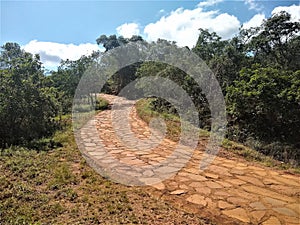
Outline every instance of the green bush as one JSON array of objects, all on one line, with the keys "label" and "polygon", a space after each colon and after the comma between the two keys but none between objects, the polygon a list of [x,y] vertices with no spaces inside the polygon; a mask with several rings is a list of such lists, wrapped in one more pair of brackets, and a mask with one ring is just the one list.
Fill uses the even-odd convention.
[{"label": "green bush", "polygon": [[96,110],[103,110],[108,109],[109,105],[109,103],[106,99],[99,97],[98,97],[96,101],[95,111]]}]

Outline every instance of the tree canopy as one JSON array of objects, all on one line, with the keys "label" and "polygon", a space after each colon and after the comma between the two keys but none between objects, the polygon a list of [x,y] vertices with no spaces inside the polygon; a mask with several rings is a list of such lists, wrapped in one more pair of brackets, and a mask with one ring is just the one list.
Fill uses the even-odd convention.
[{"label": "tree canopy", "polygon": [[0,146],[23,143],[28,141],[48,135],[55,129],[55,123],[54,118],[58,112],[58,103],[56,98],[57,92],[55,88],[46,86],[46,81],[41,68],[41,63],[38,55],[33,56],[29,53],[23,51],[17,43],[6,43],[2,48],[0,59],[1,64],[0,77],[0,135]]}]

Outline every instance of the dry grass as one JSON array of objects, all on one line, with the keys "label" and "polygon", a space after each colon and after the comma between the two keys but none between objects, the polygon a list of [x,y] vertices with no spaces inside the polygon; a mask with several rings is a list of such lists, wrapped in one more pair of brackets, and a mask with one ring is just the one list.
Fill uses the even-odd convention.
[{"label": "dry grass", "polygon": [[[227,139],[223,139],[222,148],[219,154],[223,157],[241,157],[249,162],[253,162],[258,163],[264,166],[271,167],[279,169],[287,170],[292,173],[300,173],[300,167],[295,167],[290,164],[281,162],[276,160],[257,151],[241,144]],[[180,119],[173,115],[165,113],[161,114],[151,109],[151,104],[152,99],[142,99],[136,103],[137,113],[139,117],[143,120],[148,123],[154,117],[160,117],[164,118],[167,128],[168,134],[167,132],[166,137],[170,139],[175,141],[179,140],[181,131],[180,126]],[[209,131],[199,129],[199,137],[203,140],[207,139],[210,135]]]},{"label": "dry grass", "polygon": [[56,133],[52,140],[56,143],[61,143],[63,147],[58,147],[48,151],[39,151],[16,147],[0,151],[0,224],[95,224],[209,224],[196,215],[187,213],[170,205],[164,201],[151,196],[142,188],[130,187],[114,183],[102,177],[91,169],[86,163],[78,150],[70,126],[67,129]]}]

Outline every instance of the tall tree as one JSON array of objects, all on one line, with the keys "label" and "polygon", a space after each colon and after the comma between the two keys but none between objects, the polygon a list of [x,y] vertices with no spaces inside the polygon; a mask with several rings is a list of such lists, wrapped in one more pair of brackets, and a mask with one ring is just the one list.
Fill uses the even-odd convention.
[{"label": "tall tree", "polygon": [[[135,63],[135,64],[122,68],[114,74],[112,75],[111,79],[109,79],[104,89],[107,92],[113,94],[118,94],[122,89],[123,88],[132,81],[136,79],[135,73],[140,64],[141,63]],[[115,48],[134,42],[145,42],[141,36],[135,35],[134,35],[130,38],[125,38],[122,36],[117,37],[116,35],[112,35],[108,36],[104,35],[101,35],[96,41],[98,45],[103,45],[103,46],[106,50],[105,49],[106,52]]]},{"label": "tall tree", "polygon": [[0,93],[0,146],[23,143],[43,136],[51,134],[51,133],[55,127],[54,117],[58,114],[58,103],[55,98],[57,94],[56,88],[46,86],[38,54],[34,56],[29,53],[23,51],[17,43],[6,43],[2,48],[0,59],[1,64],[0,75],[1,92]]},{"label": "tall tree", "polygon": [[82,77],[91,64],[100,54],[100,52],[94,52],[88,56],[83,56],[79,59],[74,61],[68,60],[62,61],[57,71],[53,71],[51,74],[51,85],[55,87],[60,93],[59,99],[61,103],[62,107],[62,112],[67,113],[71,112],[71,109],[74,95],[77,87]]},{"label": "tall tree", "polygon": [[280,12],[282,13],[275,14],[270,18],[264,21],[261,27],[256,29],[256,33],[252,33],[250,41],[248,45],[248,51],[252,53],[254,57],[255,62],[279,68],[296,70],[300,68],[300,55],[299,51],[300,45],[300,38],[299,34],[300,30],[300,22],[291,22],[291,15],[286,12]]},{"label": "tall tree", "polygon": [[130,38],[125,38],[122,36],[117,37],[116,35],[112,35],[108,36],[104,35],[101,35],[100,37],[96,39],[97,44],[100,45],[100,44],[108,51],[112,49],[126,44],[130,42],[144,41],[142,37],[137,35],[134,35]]},{"label": "tall tree", "polygon": [[222,55],[224,47],[227,43],[226,41],[222,41],[220,36],[219,36],[214,32],[210,33],[207,29],[204,29],[200,28],[199,30],[200,32],[196,45],[193,49],[194,52],[202,59],[207,62],[213,58],[217,56],[218,56]]}]

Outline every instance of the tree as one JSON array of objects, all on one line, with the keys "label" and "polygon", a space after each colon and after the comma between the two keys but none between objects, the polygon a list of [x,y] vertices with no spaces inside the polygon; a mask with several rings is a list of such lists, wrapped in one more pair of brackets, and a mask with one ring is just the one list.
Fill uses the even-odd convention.
[{"label": "tree", "polygon": [[[131,82],[136,79],[135,73],[140,64],[141,63],[136,63],[123,68],[122,68],[114,74],[112,76],[108,81],[104,88],[105,91],[112,94],[118,94],[125,86]],[[115,48],[134,42],[145,42],[141,36],[134,35],[130,38],[125,38],[122,36],[117,37],[116,35],[112,35],[108,36],[104,35],[101,35],[96,41],[98,45],[102,44],[105,49],[106,52]]]},{"label": "tree", "polygon": [[17,43],[6,43],[2,48],[0,59],[1,64],[0,75],[1,92],[0,93],[0,146],[2,146],[13,144],[20,144],[51,134],[54,129],[56,124],[54,118],[58,112],[58,103],[56,99],[57,92],[55,88],[46,86],[43,73],[41,69],[41,63],[38,55],[33,56],[29,53],[23,51]]},{"label": "tree", "polygon": [[96,39],[96,41],[98,45],[102,44],[104,48],[108,51],[112,49],[126,44],[130,42],[144,41],[142,37],[137,35],[134,35],[130,38],[125,38],[122,36],[117,37],[116,35],[112,35],[108,36],[104,35],[101,35],[100,37]]},{"label": "tree", "polygon": [[222,41],[220,36],[219,36],[214,32],[210,33],[207,29],[204,29],[200,28],[200,33],[196,44],[193,50],[201,59],[207,62],[208,62],[214,57],[222,55],[224,47],[227,43],[226,41]]},{"label": "tree", "polygon": [[51,78],[50,85],[56,88],[59,92],[59,100],[61,103],[62,109],[62,113],[70,113],[71,111],[73,99],[76,89],[82,77],[93,61],[99,56],[100,52],[95,52],[88,56],[83,56],[79,59],[74,61],[68,60],[62,61],[57,71],[53,71],[50,76]]},{"label": "tree", "polygon": [[296,72],[282,71],[269,67],[263,68],[259,65],[255,65],[250,68],[245,68],[240,71],[240,80],[235,81],[234,84],[227,88],[228,93],[226,97],[228,106],[228,112],[230,117],[231,135],[235,134],[238,129],[241,135],[236,138],[240,141],[244,141],[247,137],[251,136],[258,140],[270,142],[277,141],[292,143],[297,143],[300,133],[300,118],[299,95],[300,86],[299,79],[300,70]]},{"label": "tree", "polygon": [[[144,62],[137,70],[136,77],[147,77],[152,76],[154,80],[159,77],[167,78],[166,82],[159,85],[164,91],[164,87],[168,88],[169,82],[171,80],[183,89],[191,98],[199,113],[199,117],[200,127],[204,128],[210,128],[210,112],[207,100],[201,89],[195,80],[188,74],[182,70],[178,68],[168,64],[159,62],[149,61],[151,62]],[[171,59],[174,51],[174,49],[178,49],[175,42],[171,42],[163,39],[158,39],[156,43],[152,43],[149,48],[152,54],[158,58],[166,61]],[[171,103],[164,99],[160,98],[155,98],[152,102],[152,106],[155,111],[165,112],[177,114],[175,107]],[[187,69],[190,69],[191,63],[186,56],[189,56],[190,50],[186,49],[187,55],[181,54],[181,63],[184,68],[185,65]],[[179,102],[184,102],[184,96],[179,96],[178,93],[174,93],[170,90],[168,90],[169,97]],[[155,86],[150,86],[146,84],[141,84],[138,88],[143,89],[144,92],[149,93],[153,93],[152,90]],[[155,48],[150,48],[152,44]]]},{"label": "tree", "polygon": [[207,29],[199,29],[200,33],[196,44],[192,51],[196,53],[201,59],[203,59],[210,68],[214,73],[219,82],[225,96],[226,93],[226,87],[231,84],[234,80],[238,78],[238,73],[242,67],[247,65],[249,61],[249,57],[247,57],[246,47],[242,33],[240,35],[229,40],[221,40],[221,37],[214,32],[210,33]]},{"label": "tree", "polygon": [[299,51],[300,45],[300,38],[299,34],[300,30],[300,22],[291,22],[291,15],[286,12],[280,12],[282,13],[275,14],[270,18],[264,21],[260,28],[256,28],[256,32],[250,35],[250,40],[248,44],[248,51],[252,53],[254,58],[254,63],[259,63],[270,66],[285,69],[289,69],[296,70],[300,68],[300,55]]}]

